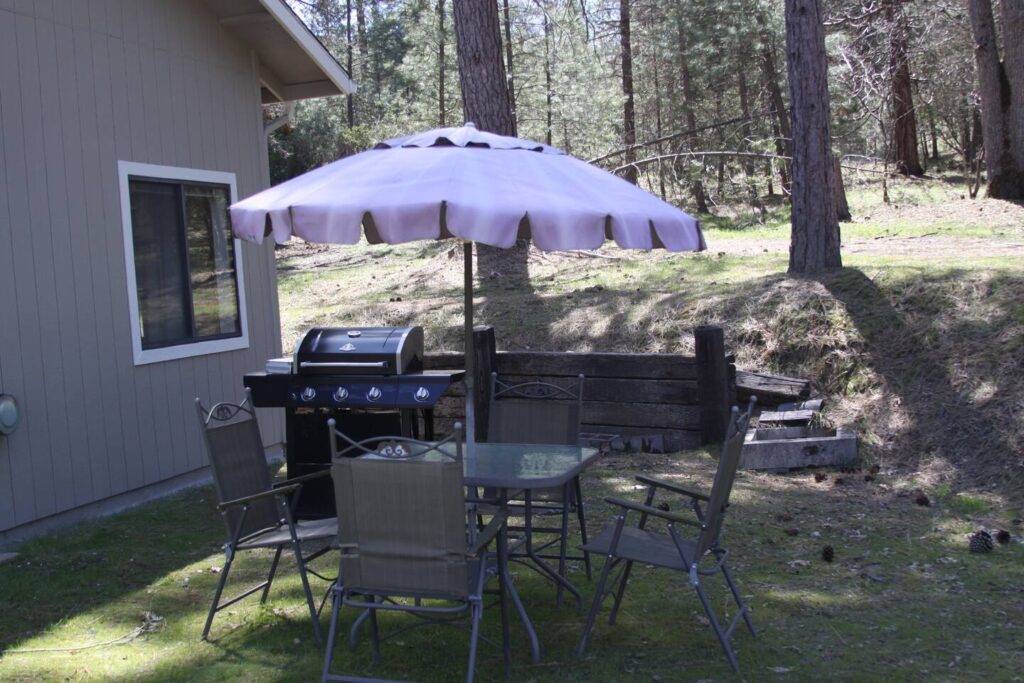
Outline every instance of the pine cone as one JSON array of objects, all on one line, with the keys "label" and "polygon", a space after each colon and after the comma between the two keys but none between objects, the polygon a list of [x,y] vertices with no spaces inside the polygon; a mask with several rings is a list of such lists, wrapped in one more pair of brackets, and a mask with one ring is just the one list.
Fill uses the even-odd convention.
[{"label": "pine cone", "polygon": [[1009,543],[1011,539],[1011,535],[1008,531],[1000,529],[1001,530],[997,530],[995,537],[999,544],[1004,545]]},{"label": "pine cone", "polygon": [[970,552],[975,553],[988,553],[994,548],[993,540],[990,534],[984,530],[979,530],[970,536],[969,545]]},{"label": "pine cone", "polygon": [[869,483],[875,481],[875,477],[871,474],[865,474],[863,478],[865,482]]},{"label": "pine cone", "polygon": [[834,559],[834,548],[830,545],[828,545],[823,548],[822,553],[822,559],[826,562],[831,563]]},{"label": "pine cone", "polygon": [[799,530],[796,528],[786,528],[785,530],[784,528],[784,533],[789,536],[796,536],[799,534]]},{"label": "pine cone", "polygon": [[926,494],[922,491],[918,491],[915,498],[915,502],[917,505],[926,507],[930,506],[930,500]]},{"label": "pine cone", "polygon": [[827,479],[827,475],[819,472],[814,474],[814,480],[819,483]]}]

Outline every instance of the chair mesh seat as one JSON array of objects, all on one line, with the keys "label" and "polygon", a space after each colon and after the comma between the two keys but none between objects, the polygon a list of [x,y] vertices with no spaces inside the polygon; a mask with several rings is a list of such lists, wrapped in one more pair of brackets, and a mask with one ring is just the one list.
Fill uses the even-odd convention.
[{"label": "chair mesh seat", "polygon": [[[337,518],[328,518],[318,520],[302,521],[295,523],[296,534],[300,542],[334,538],[337,533]],[[288,526],[284,525],[280,527],[270,529],[251,540],[238,545],[238,549],[270,547],[292,542]]]},{"label": "chair mesh seat", "polygon": [[[665,534],[652,532],[645,529],[625,527],[622,531],[616,551],[616,556],[625,559],[673,569],[687,571],[688,567],[684,562],[671,537]],[[611,547],[615,529],[613,525],[607,525],[597,537],[581,548],[586,552],[607,555]],[[696,549],[696,543],[685,541],[682,544],[687,557],[692,557]]]}]

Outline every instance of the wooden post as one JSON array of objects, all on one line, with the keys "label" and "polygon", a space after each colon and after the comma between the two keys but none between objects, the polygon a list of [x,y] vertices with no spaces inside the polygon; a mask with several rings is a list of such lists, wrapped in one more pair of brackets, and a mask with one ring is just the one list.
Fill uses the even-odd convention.
[{"label": "wooden post", "polygon": [[474,371],[476,392],[474,404],[475,410],[475,426],[476,440],[480,442],[486,442],[488,435],[489,407],[491,388],[491,374],[497,367],[495,334],[493,327],[483,326],[475,328],[473,332],[474,350]]},{"label": "wooden post", "polygon": [[724,438],[729,412],[729,397],[728,366],[724,345],[724,332],[721,326],[715,325],[697,327],[694,333],[697,368],[698,395],[700,408],[702,442],[709,443],[720,441]]}]

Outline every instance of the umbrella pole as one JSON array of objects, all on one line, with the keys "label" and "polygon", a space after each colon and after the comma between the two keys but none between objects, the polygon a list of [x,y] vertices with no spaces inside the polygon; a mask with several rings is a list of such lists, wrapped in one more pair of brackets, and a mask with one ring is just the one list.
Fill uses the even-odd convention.
[{"label": "umbrella pole", "polygon": [[473,289],[474,285],[473,276],[473,245],[471,241],[465,241],[463,245],[464,253],[464,354],[466,397],[465,409],[466,417],[466,446],[471,454],[475,444],[475,404],[477,388],[475,386],[475,354],[473,334]]}]

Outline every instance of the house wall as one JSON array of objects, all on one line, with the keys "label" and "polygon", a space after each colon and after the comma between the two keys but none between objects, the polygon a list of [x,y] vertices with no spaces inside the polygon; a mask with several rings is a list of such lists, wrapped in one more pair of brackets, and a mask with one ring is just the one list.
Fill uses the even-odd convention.
[{"label": "house wall", "polygon": [[[23,422],[11,436],[0,436],[0,533],[25,524],[193,472],[206,464],[193,402],[195,395],[209,401],[240,398],[242,373],[262,367],[266,358],[281,354],[273,248],[243,245],[250,347],[245,350],[140,366],[134,366],[118,187],[118,160],[234,172],[240,199],[268,185],[255,61],[249,49],[228,36],[199,0],[0,0],[0,302],[0,393],[14,394],[22,411]],[[283,421],[279,411],[260,414],[267,444],[283,440]]]}]

